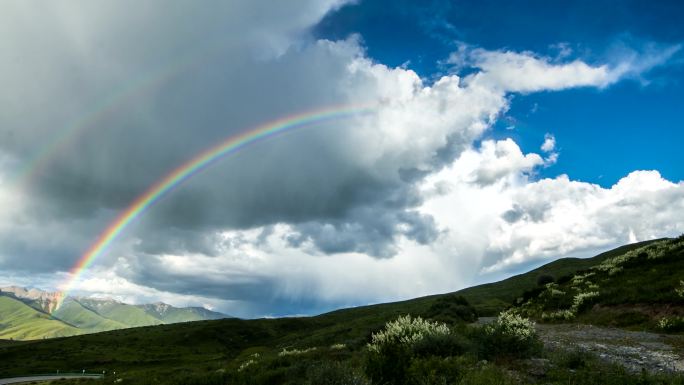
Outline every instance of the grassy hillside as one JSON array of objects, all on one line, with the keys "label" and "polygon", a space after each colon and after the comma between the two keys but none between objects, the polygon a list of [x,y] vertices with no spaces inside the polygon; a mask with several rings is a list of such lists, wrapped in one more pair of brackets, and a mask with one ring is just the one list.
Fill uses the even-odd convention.
[{"label": "grassy hillside", "polygon": [[0,308],[0,336],[22,340],[37,339],[48,337],[75,335],[127,328],[181,322],[226,318],[226,315],[201,308],[178,308],[162,303],[147,305],[131,305],[110,300],[68,297],[61,306],[50,314],[43,308],[55,308],[48,300],[20,297],[27,292],[50,299],[53,294],[35,289],[28,291],[24,288],[7,287],[15,291],[1,291],[0,297],[6,298]]},{"label": "grassy hillside", "polygon": [[670,240],[662,240],[639,246],[619,255],[611,254],[609,258],[594,261],[592,265],[571,276],[562,277],[556,281],[527,291],[518,302],[520,310],[529,316],[536,317],[543,321],[563,321],[576,320],[594,324],[627,327],[684,331],[684,237]]},{"label": "grassy hillside", "polygon": [[492,316],[511,305],[520,295],[523,291],[533,288],[537,285],[537,279],[543,275],[548,275],[556,278],[571,275],[578,271],[585,270],[605,260],[652,243],[659,240],[650,240],[619,247],[590,258],[583,259],[577,258],[564,258],[549,263],[523,274],[517,275],[501,281],[475,286],[458,291],[457,294],[464,296],[477,310],[481,316]]},{"label": "grassy hillside", "polygon": [[[367,346],[372,334],[382,330],[385,324],[401,315],[410,314],[446,323],[452,330],[450,340],[433,342],[412,355],[410,368],[426,380],[418,383],[434,384],[451,377],[446,383],[480,384],[499,383],[581,384],[585,383],[642,384],[682,383],[683,378],[635,376],[587,356],[565,356],[533,349],[528,351],[544,355],[555,369],[539,378],[527,374],[529,362],[519,360],[527,356],[516,350],[500,353],[500,346],[506,346],[506,340],[487,340],[482,328],[467,326],[474,318],[473,308],[459,295],[445,294],[398,302],[340,310],[314,317],[252,320],[227,319],[127,329],[74,337],[0,345],[0,378],[29,372],[82,371],[117,373],[124,383],[135,384],[169,383],[174,384],[341,384],[346,383],[369,384],[363,372],[368,367]],[[619,256],[634,250],[639,256],[648,243],[624,247],[588,260],[560,260],[509,280],[459,291],[481,304],[508,304],[538,288],[537,279],[540,274],[551,274],[570,283],[573,276],[582,276],[594,267],[606,263],[613,267]],[[627,300],[640,302],[653,293],[661,293],[662,305],[676,302],[679,294],[663,294],[684,270],[681,253],[658,259],[659,267],[638,263],[631,265],[620,262],[620,280],[614,280],[614,285],[601,281],[606,294],[606,304],[622,305]],[[656,278],[664,282],[650,285],[650,294],[619,291],[619,287],[633,285],[643,287]]]},{"label": "grassy hillside", "polygon": [[81,334],[80,330],[33,308],[16,299],[4,295],[0,295],[0,311],[3,316],[0,320],[0,339],[27,339],[40,338],[43,336],[56,337]]},{"label": "grassy hillside", "polygon": [[140,308],[153,317],[160,320],[164,323],[174,323],[207,320],[226,318],[226,315],[208,310],[203,308],[194,307],[180,308],[173,307],[169,305],[161,303],[154,304],[136,305]]},{"label": "grassy hillside", "polygon": [[107,301],[84,298],[78,300],[81,305],[112,321],[132,327],[142,326],[157,325],[162,324],[162,321],[145,312],[145,310],[133,305],[126,304],[115,301]]},{"label": "grassy hillside", "polygon": [[67,299],[58,310],[52,313],[53,316],[71,325],[84,330],[84,332],[97,332],[124,328],[129,326],[128,325],[106,318],[85,307],[77,300]]}]

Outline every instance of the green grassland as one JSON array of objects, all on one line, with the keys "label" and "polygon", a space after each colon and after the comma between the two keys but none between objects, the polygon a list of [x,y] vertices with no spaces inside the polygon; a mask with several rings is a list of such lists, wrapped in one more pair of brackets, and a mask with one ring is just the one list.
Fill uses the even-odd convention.
[{"label": "green grassland", "polygon": [[[450,337],[412,350],[405,366],[405,380],[384,383],[407,384],[515,384],[529,383],[552,384],[684,384],[684,378],[670,375],[632,374],[585,353],[550,351],[533,342],[524,352],[515,345],[507,350],[501,350],[507,341],[494,340],[482,331],[486,328],[471,325],[478,311],[492,313],[517,303],[516,309],[538,309],[539,313],[531,314],[541,319],[541,312],[557,310],[564,303],[546,304],[539,295],[551,286],[537,284],[541,275],[551,275],[562,288],[576,277],[583,276],[602,263],[614,267],[616,258],[630,253],[643,256],[641,248],[660,244],[650,242],[623,247],[587,260],[569,259],[556,261],[524,274],[496,283],[466,289],[456,293],[423,297],[412,300],[340,310],[314,317],[248,320],[228,319],[143,327],[48,340],[0,344],[0,378],[29,373],[50,373],[56,371],[107,372],[105,382],[134,384],[369,384],[372,372],[367,347],[372,335],[383,329],[387,322],[407,314],[445,323],[451,330]],[[679,307],[676,287],[684,269],[681,250],[676,246],[667,250],[664,255],[645,264],[635,258],[616,264],[620,271],[596,280],[604,292],[601,306],[623,306],[647,301],[652,294],[661,306]],[[531,355],[545,359],[549,367],[539,374]],[[575,322],[592,314],[593,306],[587,306],[568,322]],[[653,279],[659,280],[645,292],[619,289],[628,286],[644,287]]]},{"label": "green grassland", "polygon": [[79,301],[67,299],[58,310],[52,313],[54,317],[58,318],[62,321],[78,328],[93,332],[104,331],[124,328],[129,326],[123,323],[108,319],[97,313],[85,307]]},{"label": "green grassland", "polygon": [[145,310],[138,307],[113,301],[105,302],[86,298],[78,300],[82,305],[87,308],[106,318],[131,327],[163,324],[163,322],[149,314]]},{"label": "green grassland", "polygon": [[67,298],[60,308],[49,314],[44,311],[37,301],[23,298],[19,298],[10,293],[0,293],[0,338],[19,340],[39,339],[99,332],[134,327],[213,319],[225,318],[225,315],[200,308],[176,308],[166,304],[132,305],[109,300],[82,298]]},{"label": "green grassland", "polygon": [[21,301],[5,296],[0,296],[0,306],[3,310],[3,316],[0,320],[0,339],[31,339],[45,336],[52,337],[81,334],[81,331],[31,307],[27,306]]}]

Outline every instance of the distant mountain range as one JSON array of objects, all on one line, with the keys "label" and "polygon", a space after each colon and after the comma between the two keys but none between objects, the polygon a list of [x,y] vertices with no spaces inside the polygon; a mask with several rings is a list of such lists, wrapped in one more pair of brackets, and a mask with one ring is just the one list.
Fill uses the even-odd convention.
[{"label": "distant mountain range", "polygon": [[49,292],[33,288],[29,289],[15,286],[0,287],[0,339],[26,340],[67,336],[134,327],[226,318],[231,318],[230,316],[198,307],[179,308],[160,302],[151,304],[133,305],[110,299],[104,299],[80,297],[67,297],[60,308],[56,309],[60,294],[55,292]]}]

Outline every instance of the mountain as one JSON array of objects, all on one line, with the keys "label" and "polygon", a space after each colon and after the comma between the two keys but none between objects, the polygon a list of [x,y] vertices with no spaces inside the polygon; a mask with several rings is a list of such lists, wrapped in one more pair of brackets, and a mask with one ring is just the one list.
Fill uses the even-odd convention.
[{"label": "mountain", "polygon": [[78,302],[88,309],[108,319],[113,320],[132,327],[156,325],[165,323],[163,321],[147,313],[139,307],[108,299],[107,300],[87,298],[79,298]]},{"label": "mountain", "polygon": [[67,298],[64,302],[52,315],[62,321],[80,329],[94,331],[103,331],[126,328],[131,326],[129,324],[110,319],[86,307],[76,299],[71,298]]},{"label": "mountain", "polygon": [[16,297],[21,299],[26,303],[39,310],[50,314],[55,308],[61,296],[60,293],[54,292],[48,292],[33,288],[28,289],[26,288],[16,286],[0,287],[0,292],[9,293]]},{"label": "mountain", "polygon": [[163,303],[132,305],[109,299],[78,297],[67,297],[59,308],[56,307],[60,294],[47,292],[34,288],[30,289],[14,286],[0,288],[0,339],[26,340],[77,335],[126,328],[157,325],[191,321],[210,320],[230,317],[223,314],[196,307],[179,308]]},{"label": "mountain", "polygon": [[11,297],[0,295],[0,339],[30,339],[58,337],[80,334],[80,330],[30,306],[21,301]]},{"label": "mountain", "polygon": [[157,319],[161,320],[165,323],[174,323],[216,319],[227,318],[223,314],[199,307],[195,307],[177,308],[161,302],[159,302],[152,304],[136,305],[148,314]]},{"label": "mountain", "polygon": [[[587,299],[572,318],[562,322],[589,322],[613,313],[619,322],[626,318],[623,309],[633,312],[647,304],[653,305],[640,316],[640,329],[658,328],[657,317],[675,317],[684,307],[684,237],[624,246],[588,259],[561,259],[507,280],[469,288],[457,292],[430,296],[405,301],[343,309],[313,317],[247,320],[223,319],[111,331],[65,338],[14,343],[0,341],[0,377],[70,368],[85,368],[92,372],[118,372],[111,380],[132,384],[159,383],[160,379],[171,379],[178,384],[241,384],[346,383],[369,384],[362,374],[370,337],[399,316],[409,314],[448,323],[457,339],[446,345],[423,346],[420,355],[432,354],[439,349],[446,349],[446,356],[418,357],[409,370],[426,373],[426,380],[418,383],[488,384],[492,383],[579,384],[684,384],[684,377],[677,382],[669,377],[654,378],[645,373],[633,375],[582,352],[563,354],[550,350],[534,360],[516,361],[509,357],[500,360],[480,357],[483,339],[477,328],[467,324],[473,320],[473,310],[479,308],[489,312],[514,306],[520,311],[527,311],[540,322],[558,322],[544,319],[543,314],[572,307],[578,294]],[[170,311],[160,304],[142,306],[148,314],[158,319]],[[444,381],[432,376],[447,372],[459,377],[459,381]],[[600,292],[595,296],[586,296],[590,290]],[[670,334],[667,338],[683,337]]]}]

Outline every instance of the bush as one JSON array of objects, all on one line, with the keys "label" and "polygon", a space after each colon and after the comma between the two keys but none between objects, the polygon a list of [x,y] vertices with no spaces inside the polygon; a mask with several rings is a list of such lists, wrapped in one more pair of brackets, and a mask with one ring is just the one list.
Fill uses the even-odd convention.
[{"label": "bush", "polygon": [[441,357],[431,357],[427,358],[421,358],[413,360],[407,371],[407,376],[406,383],[412,385],[429,385],[456,384],[462,376],[464,371],[466,370],[460,358],[452,357],[443,358]]},{"label": "bush", "polygon": [[424,315],[425,317],[442,322],[447,322],[451,323],[460,322],[473,322],[477,320],[477,313],[473,307],[469,305],[468,301],[462,296],[448,295],[436,299],[435,301]]},{"label": "bush", "polygon": [[684,331],[684,317],[679,317],[676,316],[672,317],[666,317],[659,320],[657,325],[660,330],[667,332],[679,332]]},{"label": "bush", "polygon": [[537,285],[539,286],[543,286],[549,283],[551,283],[555,282],[555,280],[553,276],[546,274],[542,274],[537,277]]},{"label": "bush", "polygon": [[[412,318],[408,316],[399,317],[397,320],[388,322],[382,331],[372,334],[371,341],[367,346],[368,352],[366,363],[366,373],[374,383],[387,384],[403,384],[406,380],[406,370],[410,366],[412,358],[416,355],[415,349],[421,350],[427,347],[421,343],[425,341],[436,341],[449,335],[451,330],[444,324],[424,320],[420,317]],[[429,354],[429,350],[423,350],[425,354]]]},{"label": "bush", "polygon": [[445,335],[451,333],[447,325],[424,320],[420,317],[412,318],[408,315],[387,323],[384,330],[377,333],[372,334],[371,341],[368,345],[368,350],[372,352],[379,353],[388,348],[392,348],[396,346],[410,347],[417,342],[428,336]]},{"label": "bush", "polygon": [[307,380],[304,384],[317,385],[370,385],[370,382],[360,373],[346,363],[324,361],[309,368],[307,372]]},{"label": "bush", "polygon": [[479,352],[482,358],[489,359],[501,357],[506,357],[525,358],[541,352],[541,343],[535,331],[535,323],[526,318],[524,318],[510,310],[499,313],[497,320],[481,329],[479,334],[480,346]]}]

